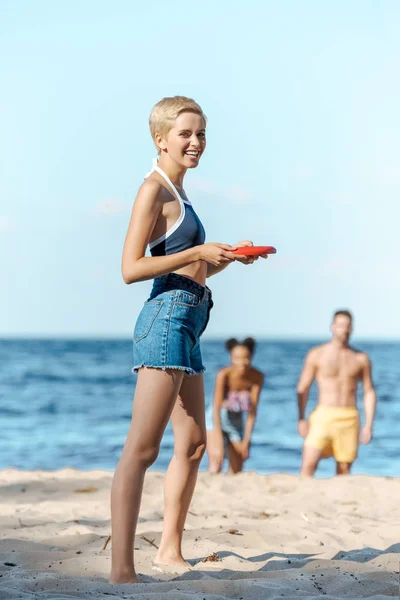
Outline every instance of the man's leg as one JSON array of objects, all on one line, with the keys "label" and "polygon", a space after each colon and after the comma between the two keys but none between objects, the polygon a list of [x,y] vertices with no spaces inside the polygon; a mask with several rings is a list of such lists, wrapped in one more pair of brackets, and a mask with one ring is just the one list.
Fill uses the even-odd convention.
[{"label": "man's leg", "polygon": [[322,450],[308,446],[304,445],[303,450],[302,462],[300,474],[302,476],[313,476],[317,468],[319,461],[322,456]]},{"label": "man's leg", "polygon": [[333,431],[333,454],[336,461],[336,475],[348,475],[357,457],[358,452],[359,434],[359,415],[356,410],[348,409],[344,409]]},{"label": "man's leg", "polygon": [[339,462],[337,462],[336,465],[336,474],[339,475],[346,475],[350,474],[351,467],[353,463]]}]

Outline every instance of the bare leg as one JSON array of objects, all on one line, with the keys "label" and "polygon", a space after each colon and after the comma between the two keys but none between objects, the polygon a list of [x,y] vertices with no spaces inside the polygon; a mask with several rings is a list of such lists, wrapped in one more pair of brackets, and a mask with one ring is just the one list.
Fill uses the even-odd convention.
[{"label": "bare leg", "polygon": [[239,449],[239,443],[237,446],[235,442],[229,442],[228,445],[229,470],[229,473],[234,474],[242,471],[243,467],[243,459]]},{"label": "bare leg", "polygon": [[343,475],[350,474],[352,463],[338,462],[336,464],[336,474],[339,475]]},{"label": "bare leg", "polygon": [[133,407],[131,425],[125,445],[114,475],[111,494],[112,534],[112,567],[109,583],[120,583],[137,582],[133,564],[133,544],[141,500],[145,471],[155,460],[158,454],[160,442],[176,400],[183,378],[183,372],[176,370],[166,371],[144,368],[139,371]]},{"label": "bare leg", "polygon": [[305,476],[313,476],[317,468],[320,459],[322,455],[322,451],[318,449],[307,446],[303,446],[303,456],[301,470],[300,475]]},{"label": "bare leg", "polygon": [[178,398],[171,416],[175,440],[174,449],[174,455],[171,461],[166,475],[165,484],[164,515],[164,527],[156,560],[157,564],[188,566],[182,555],[181,545],[185,521],[195,486],[199,466],[206,447],[205,407],[204,400],[204,386],[203,375],[184,378]]}]

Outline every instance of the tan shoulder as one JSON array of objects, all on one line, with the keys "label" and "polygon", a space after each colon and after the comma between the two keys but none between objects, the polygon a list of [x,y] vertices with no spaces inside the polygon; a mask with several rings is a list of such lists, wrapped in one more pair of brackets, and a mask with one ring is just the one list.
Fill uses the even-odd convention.
[{"label": "tan shoulder", "polygon": [[217,373],[216,377],[219,379],[223,379],[227,377],[230,373],[231,369],[232,368],[228,366],[228,367],[221,368],[221,369],[217,371]]},{"label": "tan shoulder", "polygon": [[317,362],[320,358],[324,351],[327,347],[327,344],[321,344],[310,349],[307,355],[307,359],[311,362]]},{"label": "tan shoulder", "polygon": [[370,364],[370,360],[368,354],[365,352],[357,351],[357,358],[361,364],[362,366],[366,366]]},{"label": "tan shoulder", "polygon": [[141,185],[138,192],[138,196],[149,202],[162,202],[163,189],[164,189],[161,183],[155,179],[151,178],[147,178]]},{"label": "tan shoulder", "polygon": [[141,187],[148,186],[149,191],[155,193],[160,201],[166,202],[167,201],[176,200],[175,196],[167,185],[163,178],[156,172],[154,172],[144,181]]}]

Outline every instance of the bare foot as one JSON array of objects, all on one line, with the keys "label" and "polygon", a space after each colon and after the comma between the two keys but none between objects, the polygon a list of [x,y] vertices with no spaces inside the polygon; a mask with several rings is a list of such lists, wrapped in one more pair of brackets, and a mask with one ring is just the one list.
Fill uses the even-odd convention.
[{"label": "bare foot", "polygon": [[114,584],[139,583],[135,572],[133,569],[131,570],[117,573],[111,572],[109,579],[109,584]]},{"label": "bare foot", "polygon": [[180,555],[174,554],[161,554],[159,553],[153,563],[153,569],[161,571],[169,572],[173,572],[180,573],[191,569],[191,565]]}]

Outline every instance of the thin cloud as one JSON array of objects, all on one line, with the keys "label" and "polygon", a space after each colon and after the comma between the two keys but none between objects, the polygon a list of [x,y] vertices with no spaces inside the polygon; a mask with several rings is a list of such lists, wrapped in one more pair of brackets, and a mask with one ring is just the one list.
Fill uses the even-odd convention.
[{"label": "thin cloud", "polygon": [[252,199],[252,195],[249,190],[238,185],[234,185],[227,187],[220,186],[209,180],[197,178],[192,178],[188,187],[190,190],[221,199],[224,199],[236,205],[241,204],[249,204]]},{"label": "thin cloud", "polygon": [[228,188],[226,192],[226,198],[231,200],[235,204],[247,204],[251,202],[252,197],[250,192],[246,189],[237,185],[235,185]]},{"label": "thin cloud", "polygon": [[295,169],[295,176],[299,179],[309,179],[313,177],[313,171],[308,167],[300,166]]},{"label": "thin cloud", "polygon": [[[238,205],[249,204],[252,199],[252,195],[250,191],[238,185],[233,185],[225,188],[219,187],[212,182],[204,179],[192,179],[188,185],[188,189],[209,196],[227,200],[233,204]],[[97,205],[94,212],[96,217],[115,217],[129,213],[132,208],[132,204],[116,199],[102,199]]]},{"label": "thin cloud", "polygon": [[0,232],[3,233],[12,233],[17,232],[18,228],[17,224],[14,219],[4,216],[0,216]]},{"label": "thin cloud", "polygon": [[400,167],[396,165],[386,165],[377,171],[380,178],[384,181],[396,181],[400,180]]},{"label": "thin cloud", "polygon": [[[309,260],[300,256],[280,256],[278,248],[278,254],[276,259],[279,265],[279,270],[301,270],[309,267]],[[275,260],[274,258],[271,259]]]},{"label": "thin cloud", "polygon": [[117,216],[128,213],[131,209],[131,205],[118,199],[106,199],[99,202],[96,207],[95,212],[97,216]]},{"label": "thin cloud", "polygon": [[330,204],[342,206],[349,206],[353,204],[353,199],[349,193],[344,191],[338,192],[330,192],[326,193],[325,198]]}]

